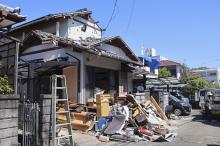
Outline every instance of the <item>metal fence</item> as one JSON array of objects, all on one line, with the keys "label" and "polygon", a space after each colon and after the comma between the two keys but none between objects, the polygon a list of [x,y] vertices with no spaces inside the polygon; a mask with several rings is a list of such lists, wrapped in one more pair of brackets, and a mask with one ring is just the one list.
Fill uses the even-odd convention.
[{"label": "metal fence", "polygon": [[39,146],[38,130],[39,118],[39,107],[38,103],[24,103],[20,104],[20,121],[22,132],[22,141],[21,145],[24,146]]}]

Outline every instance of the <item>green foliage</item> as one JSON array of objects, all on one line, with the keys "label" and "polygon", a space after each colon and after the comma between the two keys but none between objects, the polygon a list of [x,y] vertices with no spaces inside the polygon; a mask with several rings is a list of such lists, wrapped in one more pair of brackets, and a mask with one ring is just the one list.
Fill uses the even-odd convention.
[{"label": "green foliage", "polygon": [[0,77],[0,94],[9,94],[13,92],[13,90],[10,86],[8,82],[8,80],[7,76],[3,76],[5,77]]},{"label": "green foliage", "polygon": [[158,73],[159,77],[170,77],[171,75],[170,69],[169,71],[166,67],[164,67],[159,69],[159,75]]},{"label": "green foliage", "polygon": [[[183,73],[182,82],[188,85],[188,86],[181,89],[181,93],[186,96],[189,97],[189,95],[193,95],[194,93],[199,91],[200,89],[205,88],[215,88],[218,86],[213,84],[212,83],[205,79],[200,76],[194,76],[190,74],[190,70],[184,63],[183,65]],[[202,68],[197,68],[199,69],[204,68],[206,67],[200,67]]]},{"label": "green foliage", "polygon": [[213,88],[220,89],[220,85],[218,84],[214,84],[213,86],[215,87]]},{"label": "green foliage", "polygon": [[193,87],[195,91],[198,91],[203,88],[214,88],[214,85],[210,82],[199,76],[188,76],[183,78],[183,82],[187,84],[192,86],[192,89]]}]

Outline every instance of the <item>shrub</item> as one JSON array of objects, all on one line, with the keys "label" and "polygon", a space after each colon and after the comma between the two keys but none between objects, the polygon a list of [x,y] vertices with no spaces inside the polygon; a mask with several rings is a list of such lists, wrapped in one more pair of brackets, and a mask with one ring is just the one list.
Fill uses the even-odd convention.
[{"label": "shrub", "polygon": [[9,94],[13,92],[13,90],[10,86],[8,82],[8,77],[6,76],[2,77],[0,77],[0,94]]}]

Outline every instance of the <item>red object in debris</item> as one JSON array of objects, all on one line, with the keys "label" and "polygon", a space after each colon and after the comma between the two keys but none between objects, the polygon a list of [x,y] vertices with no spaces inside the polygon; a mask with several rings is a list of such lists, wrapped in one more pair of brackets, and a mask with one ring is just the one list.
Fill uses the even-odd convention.
[{"label": "red object in debris", "polygon": [[141,129],[140,127],[140,132],[143,134],[150,136],[153,136],[154,134],[154,132],[149,130],[142,127]]},{"label": "red object in debris", "polygon": [[107,136],[99,135],[99,139],[98,137],[99,141],[104,142],[108,142],[109,141],[109,137]]}]

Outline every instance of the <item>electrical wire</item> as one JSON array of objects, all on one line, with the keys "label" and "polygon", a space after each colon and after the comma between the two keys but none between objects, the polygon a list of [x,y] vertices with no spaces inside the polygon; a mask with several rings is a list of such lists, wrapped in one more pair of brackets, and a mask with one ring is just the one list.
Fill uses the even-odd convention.
[{"label": "electrical wire", "polygon": [[115,0],[113,10],[110,18],[108,22],[106,27],[105,28],[106,31],[109,26],[112,20],[116,9],[117,3],[118,0]]},{"label": "electrical wire", "polygon": [[137,1],[133,0],[132,1],[132,5],[129,17],[127,25],[125,31],[125,35],[126,37],[131,23],[134,11],[135,7],[135,2]]}]

